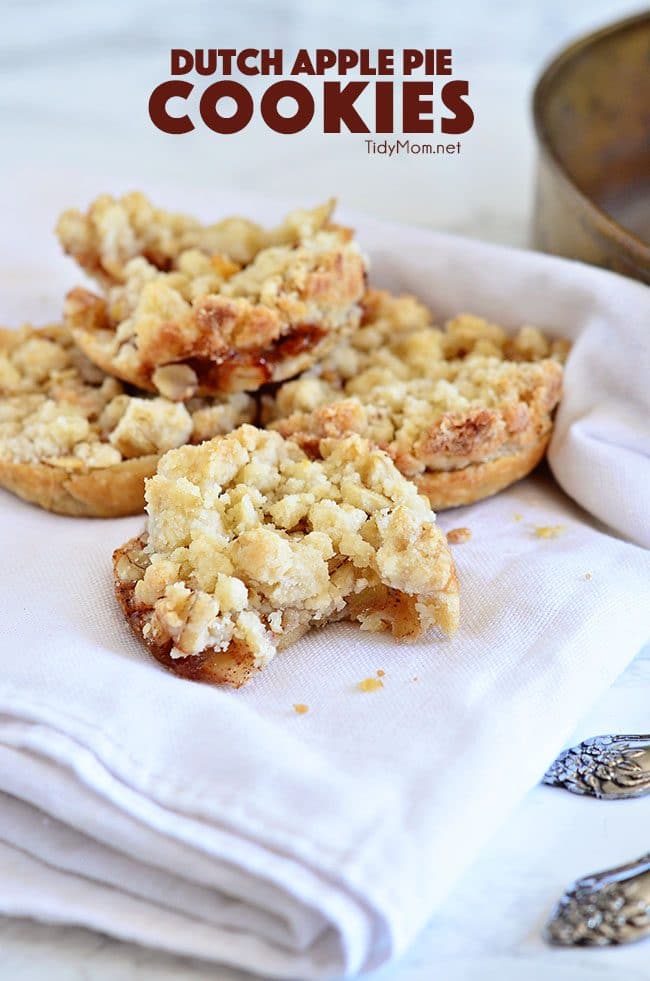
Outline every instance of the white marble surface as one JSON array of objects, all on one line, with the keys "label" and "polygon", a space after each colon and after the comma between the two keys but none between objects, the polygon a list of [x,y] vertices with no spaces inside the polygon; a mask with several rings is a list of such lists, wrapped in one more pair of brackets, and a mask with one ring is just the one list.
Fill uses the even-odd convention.
[{"label": "white marble surface", "polygon": [[[533,79],[546,59],[569,38],[634,11],[619,0],[494,0],[459,0],[453,3],[406,1],[398,6],[388,0],[301,4],[293,0],[166,3],[117,0],[101,5],[75,0],[7,0],[2,4],[0,115],[3,170],[46,167],[68,185],[70,172],[112,174],[117,182],[190,181],[209,190],[211,183],[259,189],[309,202],[335,191],[347,205],[387,217],[513,244],[526,243],[533,182],[534,148],[528,105]],[[219,138],[205,131],[185,137],[166,137],[154,130],[145,114],[148,93],[165,75],[170,46],[363,47],[452,46],[459,74],[469,79],[478,123],[464,139],[462,157],[386,159],[366,156],[361,137],[273,136],[253,128],[236,137]],[[649,977],[647,944],[618,949],[557,951],[544,947],[539,931],[555,899],[570,879],[649,850],[650,799],[607,805],[540,787],[528,795],[454,891],[432,923],[401,962],[372,975],[378,981],[418,981],[438,977],[451,981],[547,981],[589,981],[601,978],[640,980]],[[244,978],[237,972],[159,954],[83,930],[0,920],[0,978],[101,979]],[[576,729],[576,739],[607,730],[649,731],[650,652],[647,648]]]}]

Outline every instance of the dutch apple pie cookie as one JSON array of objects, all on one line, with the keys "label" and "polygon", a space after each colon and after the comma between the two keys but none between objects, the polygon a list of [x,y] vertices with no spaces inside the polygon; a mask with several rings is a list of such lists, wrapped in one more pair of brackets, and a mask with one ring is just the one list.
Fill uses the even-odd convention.
[{"label": "dutch apple pie cookie", "polygon": [[552,432],[553,414],[562,394],[563,358],[568,346],[565,341],[549,341],[536,328],[524,326],[512,337],[502,328],[472,315],[459,315],[440,330],[432,325],[430,312],[414,298],[370,290],[365,297],[363,325],[350,340],[338,346],[316,371],[281,386],[274,396],[264,398],[264,424],[295,440],[309,455],[318,455],[320,439],[358,433],[386,451],[401,472],[414,481],[436,510],[472,503],[500,490],[529,473],[542,458]]},{"label": "dutch apple pie cookie", "polygon": [[332,202],[314,210],[292,212],[279,228],[267,232],[250,222],[235,218],[210,226],[154,208],[142,195],[132,194],[121,199],[99,198],[86,215],[67,211],[59,221],[58,234],[64,248],[106,287],[102,296],[77,287],[68,294],[64,314],[75,340],[87,356],[106,372],[139,387],[174,399],[258,389],[263,383],[280,381],[308,368],[359,325],[367,265],[349,230],[331,223]]},{"label": "dutch apple pie cookie", "polygon": [[60,325],[38,329],[0,330],[0,486],[41,507],[63,514],[112,518],[144,510],[144,479],[154,473],[160,453],[187,442],[210,438],[252,419],[255,409],[252,398],[242,393],[222,400],[193,400],[185,405],[158,397],[130,395],[119,381],[96,368],[73,344],[68,330]]},{"label": "dutch apple pie cookie", "polygon": [[238,686],[311,627],[342,619],[357,620],[366,631],[390,630],[396,638],[414,638],[435,625],[451,635],[458,624],[458,586],[449,547],[427,500],[400,474],[386,454],[358,436],[320,442],[318,460],[310,460],[296,443],[246,424],[229,435],[170,451],[161,458],[156,475],[146,481],[148,531],[114,552],[115,591],[128,623],[156,658],[175,673],[193,679]]}]

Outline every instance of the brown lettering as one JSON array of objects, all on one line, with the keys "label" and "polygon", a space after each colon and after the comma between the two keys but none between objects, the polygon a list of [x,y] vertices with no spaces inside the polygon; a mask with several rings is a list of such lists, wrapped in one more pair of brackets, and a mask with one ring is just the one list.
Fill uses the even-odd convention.
[{"label": "brown lettering", "polygon": [[313,65],[309,54],[306,49],[300,49],[296,57],[290,74],[293,75],[301,74],[314,75],[316,74],[316,70]]},{"label": "brown lettering", "polygon": [[451,49],[436,49],[436,74],[439,75],[447,76],[452,74],[452,53]]},{"label": "brown lettering", "polygon": [[403,71],[405,75],[411,75],[413,71],[422,66],[424,61],[424,57],[421,51],[417,49],[404,49],[403,54]]},{"label": "brown lettering", "polygon": [[187,99],[193,90],[193,85],[187,81],[178,79],[165,82],[156,87],[150,96],[148,108],[150,117],[155,126],[163,132],[174,135],[187,133],[193,130],[194,126],[189,116],[173,117],[167,112],[167,104],[170,99],[177,97]]},{"label": "brown lettering", "polygon": [[378,73],[382,75],[394,75],[394,53],[392,49],[378,49],[377,53],[378,61]]},{"label": "brown lettering", "polygon": [[185,74],[189,73],[193,67],[193,56],[191,52],[185,49],[171,49],[171,75]]},{"label": "brown lettering", "polygon": [[217,70],[217,49],[196,49],[195,54],[195,69],[198,74],[205,76],[215,74]]},{"label": "brown lettering", "polygon": [[261,74],[265,75],[274,74],[282,74],[283,66],[283,53],[281,49],[274,49],[272,52],[266,49],[262,49],[261,54]]},{"label": "brown lettering", "polygon": [[[252,96],[244,86],[234,81],[220,81],[214,83],[207,88],[201,97],[200,106],[201,117],[207,126],[215,132],[222,134],[231,134],[241,131],[251,120],[254,109]],[[224,117],[219,114],[217,108],[218,103],[221,99],[227,97],[233,98],[237,105],[236,111],[232,117]]]},{"label": "brown lettering", "polygon": [[384,81],[378,81],[375,86],[375,131],[378,133],[394,133],[394,127],[393,82]]},{"label": "brown lettering", "polygon": [[[261,101],[261,113],[264,120],[269,127],[277,133],[294,134],[306,128],[312,120],[315,109],[314,100],[310,91],[303,85],[295,81],[286,80],[272,85],[264,92]],[[278,102],[283,98],[292,98],[298,106],[293,116],[288,117],[281,115],[278,110]]]},{"label": "brown lettering", "polygon": [[423,118],[423,114],[433,113],[433,99],[425,97],[433,97],[433,82],[403,82],[403,94],[402,131],[406,133],[434,133],[434,122],[432,118]]},{"label": "brown lettering", "polygon": [[335,51],[330,49],[318,49],[316,52],[316,74],[323,75],[327,70],[335,65],[337,60],[337,56]]},{"label": "brown lettering", "polygon": [[[259,49],[249,49],[241,50],[237,58],[237,66],[242,75],[253,76],[260,74],[260,70],[254,62],[259,54]],[[250,67],[247,63],[250,59],[253,63]]]},{"label": "brown lettering", "polygon": [[443,87],[441,95],[444,106],[455,114],[451,117],[442,117],[441,124],[442,133],[461,134],[466,132],[472,127],[474,120],[474,113],[468,103],[464,101],[463,96],[467,96],[469,92],[469,85],[467,81],[455,80],[446,83]]},{"label": "brown lettering", "polygon": [[222,75],[228,75],[232,74],[232,62],[236,55],[236,49],[219,49],[219,54],[222,61]]},{"label": "brown lettering", "polygon": [[[352,49],[340,49],[338,54],[339,68],[339,74],[346,75],[350,69],[356,67],[359,62],[359,57],[356,51]],[[361,74],[368,74],[367,70]]]},{"label": "brown lettering", "polygon": [[324,133],[340,133],[343,122],[349,131],[355,133],[368,133],[370,130],[355,109],[353,104],[367,86],[368,82],[351,82],[342,87],[340,82],[324,82]]}]

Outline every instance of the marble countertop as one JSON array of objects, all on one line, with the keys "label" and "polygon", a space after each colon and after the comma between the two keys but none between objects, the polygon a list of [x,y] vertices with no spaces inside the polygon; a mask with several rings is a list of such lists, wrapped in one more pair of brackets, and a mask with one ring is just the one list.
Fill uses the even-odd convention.
[{"label": "marble countertop", "polygon": [[[254,189],[311,202],[336,192],[346,205],[392,219],[516,245],[526,245],[534,180],[534,146],[528,103],[534,79],[548,58],[569,39],[635,10],[619,0],[499,0],[489,5],[477,0],[443,4],[406,0],[398,8],[386,0],[359,0],[355,5],[291,0],[213,4],[187,0],[183,4],[118,0],[100,6],[76,0],[10,2],[3,9],[0,61],[4,68],[0,112],[5,145],[1,167],[27,169],[45,166],[55,175],[112,173],[116,180],[183,182]],[[146,115],[147,93],[166,76],[169,47],[218,46],[453,47],[460,76],[469,79],[477,121],[458,157],[368,157],[361,136],[324,137],[312,132],[292,137],[271,136],[255,127],[227,140],[202,131],[178,139],[155,132]],[[555,900],[571,879],[647,852],[650,799],[607,805],[538,786],[522,802],[458,884],[432,922],[401,962],[373,974],[374,981],[421,981],[439,976],[447,981],[547,981],[586,981],[608,977],[639,981],[648,977],[648,946],[560,951],[545,947],[539,932]],[[249,975],[136,947],[81,929],[46,926],[18,919],[0,919],[0,977],[25,981],[83,979],[245,978]],[[576,729],[575,739],[610,731],[649,731],[650,647],[641,654]]]}]

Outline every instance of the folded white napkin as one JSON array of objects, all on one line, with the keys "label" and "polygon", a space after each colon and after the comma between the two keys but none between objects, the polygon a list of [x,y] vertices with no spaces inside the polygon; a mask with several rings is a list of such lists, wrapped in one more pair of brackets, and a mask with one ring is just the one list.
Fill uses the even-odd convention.
[{"label": "folded white napkin", "polygon": [[[374,967],[404,950],[483,843],[558,751],[582,712],[623,668],[650,635],[650,554],[603,531],[542,472],[489,501],[440,516],[442,527],[468,526],[472,541],[454,548],[462,590],[462,626],[452,642],[433,637],[405,646],[342,624],[308,635],[238,693],[181,681],[162,670],[130,635],[112,596],[110,552],[143,526],[141,517],[105,522],[54,517],[2,493],[0,499],[2,640],[0,658],[0,912],[87,925],[125,938],[286,978],[336,976]],[[442,315],[470,309],[513,327],[528,321],[575,340],[551,455],[554,477],[577,502],[629,539],[649,545],[650,292],[638,284],[577,264],[363,219],[359,234],[372,257],[374,282],[416,291]],[[2,279],[6,320],[21,320],[21,309],[55,316],[62,291],[79,278],[47,238],[62,190],[40,186],[37,197],[25,190],[6,203],[0,269],[15,269]],[[197,209],[206,216],[239,209],[260,214],[259,202],[215,195]],[[355,683],[383,669],[383,689],[361,693]],[[562,525],[558,538],[539,538],[536,527]],[[39,282],[38,303],[24,288]],[[293,703],[309,705],[308,714],[295,714]]]}]

